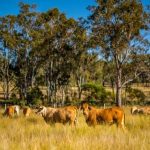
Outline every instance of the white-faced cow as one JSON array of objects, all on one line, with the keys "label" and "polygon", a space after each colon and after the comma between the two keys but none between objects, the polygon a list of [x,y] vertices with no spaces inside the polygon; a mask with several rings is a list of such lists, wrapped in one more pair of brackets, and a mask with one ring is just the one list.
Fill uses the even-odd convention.
[{"label": "white-faced cow", "polygon": [[40,115],[42,115],[42,116],[46,122],[51,124],[60,123],[64,124],[68,123],[73,126],[76,125],[77,117],[77,108],[74,106],[68,106],[61,108],[57,108],[47,107],[41,106],[36,113]]}]

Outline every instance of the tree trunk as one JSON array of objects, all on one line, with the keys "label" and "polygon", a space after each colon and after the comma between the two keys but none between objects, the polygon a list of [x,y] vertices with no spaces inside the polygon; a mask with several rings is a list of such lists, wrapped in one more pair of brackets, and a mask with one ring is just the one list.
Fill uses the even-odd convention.
[{"label": "tree trunk", "polygon": [[6,69],[7,67],[6,72],[6,99],[9,99],[9,62],[7,62],[7,64]]},{"label": "tree trunk", "polygon": [[50,82],[51,81],[47,80],[47,100],[49,104],[50,102]]},{"label": "tree trunk", "polygon": [[62,106],[64,106],[65,100],[65,93],[64,88],[66,88],[62,86]]},{"label": "tree trunk", "polygon": [[7,99],[6,96],[6,78],[4,78],[3,85],[4,97],[5,101]]},{"label": "tree trunk", "polygon": [[9,99],[9,70],[8,66],[9,68],[9,63],[7,62],[5,62],[4,74],[3,83],[4,99],[6,100]]},{"label": "tree trunk", "polygon": [[35,77],[34,70],[36,69],[33,68],[31,80],[31,86],[32,88],[35,87]]},{"label": "tree trunk", "polygon": [[7,77],[6,82],[6,99],[9,99],[9,79]]},{"label": "tree trunk", "polygon": [[27,76],[25,74],[24,81],[24,97],[26,100],[27,96]]},{"label": "tree trunk", "polygon": [[78,93],[78,98],[81,99],[82,89],[81,85],[82,87],[82,77],[80,76],[81,77],[77,77],[77,81]]},{"label": "tree trunk", "polygon": [[121,68],[117,68],[116,75],[116,102],[117,106],[121,107],[120,106],[122,105],[121,92],[122,89],[121,82],[122,69]]},{"label": "tree trunk", "polygon": [[114,82],[115,81],[111,79],[111,86],[113,95],[115,95]]}]

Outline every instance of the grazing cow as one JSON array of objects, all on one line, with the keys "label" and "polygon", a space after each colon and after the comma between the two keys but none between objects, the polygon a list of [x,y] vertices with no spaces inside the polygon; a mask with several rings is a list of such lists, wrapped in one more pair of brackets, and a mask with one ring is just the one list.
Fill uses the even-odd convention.
[{"label": "grazing cow", "polygon": [[13,106],[8,106],[5,111],[3,115],[6,116],[10,117],[14,117],[15,110]]},{"label": "grazing cow", "polygon": [[23,113],[25,117],[28,117],[31,113],[32,112],[31,108],[27,107],[26,107],[24,108],[23,109]]},{"label": "grazing cow", "polygon": [[125,114],[122,108],[116,107],[103,109],[99,109],[88,105],[88,103],[83,103],[81,104],[81,108],[83,111],[83,115],[85,116],[86,122],[89,126],[94,126],[94,128],[97,124],[106,123],[111,124],[115,123],[117,126],[123,128],[121,129],[125,129],[125,125],[124,127],[125,121]]},{"label": "grazing cow", "polygon": [[60,123],[64,124],[68,123],[73,126],[74,125],[76,125],[77,117],[77,108],[74,106],[68,106],[61,108],[57,108],[47,107],[41,106],[36,113],[40,115],[42,115],[42,116],[46,122],[51,124]]},{"label": "grazing cow", "polygon": [[147,106],[143,107],[139,107],[133,106],[131,109],[131,113],[132,115],[137,114],[139,114],[150,115],[150,107]]}]

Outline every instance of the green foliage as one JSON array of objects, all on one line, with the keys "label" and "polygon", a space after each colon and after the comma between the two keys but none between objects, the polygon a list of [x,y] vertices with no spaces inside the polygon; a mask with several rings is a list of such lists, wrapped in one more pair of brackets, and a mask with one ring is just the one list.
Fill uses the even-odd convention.
[{"label": "green foliage", "polygon": [[24,106],[28,103],[27,102],[26,100],[20,100],[16,98],[12,98],[8,100],[0,100],[0,104],[4,106],[5,104],[8,105],[17,105]]},{"label": "green foliage", "polygon": [[38,106],[42,105],[43,103],[41,99],[35,99],[37,98],[33,99],[32,103],[31,104]]},{"label": "green foliage", "polygon": [[92,102],[96,100],[100,100],[103,104],[105,102],[109,94],[102,85],[100,85],[92,83],[89,83],[82,85],[82,90],[85,91],[89,91],[90,93],[90,94],[87,99],[91,101]]},{"label": "green foliage", "polygon": [[20,106],[22,107],[26,106],[27,102],[26,100],[20,100],[19,103]]},{"label": "green foliage", "polygon": [[33,88],[27,92],[27,103],[30,104],[36,104],[34,105],[38,104],[36,105],[42,104],[43,96],[43,95],[39,88],[37,87],[35,87]]},{"label": "green foliage", "polygon": [[10,97],[12,99],[17,99],[16,93],[12,93]]},{"label": "green foliage", "polygon": [[128,87],[126,91],[127,91],[129,99],[133,101],[134,100],[136,100],[138,103],[143,102],[144,102],[146,96],[145,95],[143,91],[142,93],[142,91],[138,89],[134,89],[130,87]]},{"label": "green foliage", "polygon": [[[117,83],[116,88],[116,97],[117,105],[121,107],[121,89],[122,85],[132,81],[135,77],[139,76],[137,74],[142,71],[142,67],[141,63],[144,61],[140,61],[140,64],[132,65],[131,70],[126,72],[123,75],[123,69],[125,64],[128,64],[128,62],[132,62],[133,58],[130,56],[141,54],[145,54],[145,50],[149,47],[149,43],[140,31],[148,31],[149,27],[149,22],[150,18],[149,11],[143,8],[141,1],[137,0],[131,0],[133,1],[127,0],[97,0],[97,5],[89,7],[89,10],[91,10],[91,15],[87,18],[91,25],[91,43],[93,43],[93,47],[100,47],[100,50],[106,60],[114,62],[114,66],[112,66],[116,73],[110,77]],[[114,77],[115,74],[115,79]]]}]

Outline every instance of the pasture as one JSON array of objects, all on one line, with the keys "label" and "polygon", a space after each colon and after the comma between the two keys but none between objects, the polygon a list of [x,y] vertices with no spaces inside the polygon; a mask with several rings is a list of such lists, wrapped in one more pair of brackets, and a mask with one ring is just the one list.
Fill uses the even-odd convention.
[{"label": "pasture", "polygon": [[42,117],[34,114],[28,117],[24,117],[21,113],[21,116],[13,118],[8,118],[2,116],[3,109],[0,110],[0,150],[30,150],[148,150],[150,146],[150,116],[144,116],[140,115],[132,116],[129,108],[125,108],[126,114],[126,125],[127,131],[123,132],[121,129],[117,129],[115,125],[110,126],[106,125],[99,125],[94,128],[92,127],[88,127],[85,122],[82,113],[79,114],[78,122],[77,127],[72,128],[71,126],[67,125],[66,126],[59,124],[54,125],[56,126],[51,126],[45,123]]}]

